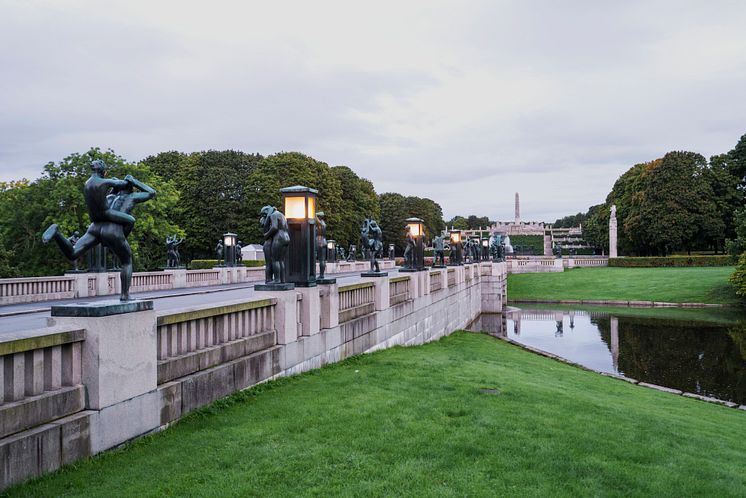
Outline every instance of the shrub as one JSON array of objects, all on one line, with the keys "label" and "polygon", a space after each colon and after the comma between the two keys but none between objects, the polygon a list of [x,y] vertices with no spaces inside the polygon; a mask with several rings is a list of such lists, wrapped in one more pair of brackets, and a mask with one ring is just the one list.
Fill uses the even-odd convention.
[{"label": "shrub", "polygon": [[735,257],[728,255],[712,255],[708,256],[678,256],[656,257],[626,257],[610,258],[608,266],[613,267],[704,267],[730,266],[735,264]]},{"label": "shrub", "polygon": [[[216,260],[192,260],[189,265],[189,269],[195,270],[210,269],[219,265],[223,262],[222,261]],[[246,267],[259,267],[264,266],[264,260],[245,260],[241,263]]]},{"label": "shrub", "polygon": [[746,298],[746,251],[740,257],[734,273],[730,277],[729,279],[736,289],[736,294],[740,297]]}]

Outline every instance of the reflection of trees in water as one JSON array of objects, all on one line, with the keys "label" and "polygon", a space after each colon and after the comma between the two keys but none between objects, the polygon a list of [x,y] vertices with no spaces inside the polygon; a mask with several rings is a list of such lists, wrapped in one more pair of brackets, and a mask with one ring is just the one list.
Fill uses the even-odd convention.
[{"label": "reflection of trees in water", "polygon": [[[647,382],[742,403],[746,403],[746,323],[727,330],[725,326],[704,322],[693,322],[648,318],[619,317],[619,351],[618,368],[624,375]],[[590,320],[599,327],[602,339],[611,350],[610,318],[598,318]]]}]

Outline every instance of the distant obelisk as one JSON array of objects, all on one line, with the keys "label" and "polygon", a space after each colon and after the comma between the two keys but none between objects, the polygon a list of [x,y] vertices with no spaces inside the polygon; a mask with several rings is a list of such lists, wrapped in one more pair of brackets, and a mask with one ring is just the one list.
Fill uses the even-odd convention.
[{"label": "distant obelisk", "polygon": [[609,222],[609,257],[614,258],[618,257],[617,248],[617,228],[616,209],[616,205],[612,205],[611,210]]},{"label": "distant obelisk", "polygon": [[520,211],[519,194],[517,191],[515,194],[515,223],[516,225],[520,225],[521,221],[520,216]]}]

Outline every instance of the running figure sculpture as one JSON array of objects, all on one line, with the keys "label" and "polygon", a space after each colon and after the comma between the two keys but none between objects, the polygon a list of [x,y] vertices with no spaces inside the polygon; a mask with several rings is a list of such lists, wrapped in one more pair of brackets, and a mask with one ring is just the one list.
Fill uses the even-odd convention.
[{"label": "running figure sculpture", "polygon": [[[84,187],[84,196],[91,222],[85,234],[74,245],[60,233],[58,224],[51,224],[41,237],[44,244],[54,239],[66,257],[72,261],[78,258],[99,243],[110,249],[121,264],[120,274],[121,290],[120,301],[130,301],[129,291],[133,269],[131,249],[126,239],[134,225],[135,219],[130,213],[136,204],[154,198],[156,191],[127,174],[124,180],[105,178],[107,167],[103,160],[94,160],[91,164],[92,173]],[[134,192],[135,186],[143,192]]]},{"label": "running figure sculpture", "polygon": [[326,266],[327,254],[326,223],[324,219],[326,214],[322,211],[316,212],[316,223],[317,227],[316,232],[316,240],[315,240],[317,252],[317,256],[319,263],[319,279],[324,279]]}]

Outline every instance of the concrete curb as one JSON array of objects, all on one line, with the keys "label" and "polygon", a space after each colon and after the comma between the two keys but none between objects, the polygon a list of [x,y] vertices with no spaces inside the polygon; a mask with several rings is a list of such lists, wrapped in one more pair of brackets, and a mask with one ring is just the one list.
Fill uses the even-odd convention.
[{"label": "concrete curb", "polygon": [[738,305],[717,304],[711,303],[677,303],[646,301],[631,301],[609,300],[527,300],[529,299],[512,300],[508,299],[508,304],[559,304],[582,305],[604,305],[613,306],[636,307],[673,308],[712,308],[733,307]]},{"label": "concrete curb", "polygon": [[623,381],[643,387],[663,392],[697,400],[730,408],[746,411],[746,405],[739,405],[736,403],[711,397],[700,395],[658,385],[642,382],[622,375],[618,375],[607,372],[601,372],[579,364],[545,351],[529,346],[523,344],[508,338],[503,337],[491,336],[518,347],[529,352],[587,371],[599,374],[603,376]]}]

